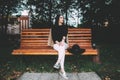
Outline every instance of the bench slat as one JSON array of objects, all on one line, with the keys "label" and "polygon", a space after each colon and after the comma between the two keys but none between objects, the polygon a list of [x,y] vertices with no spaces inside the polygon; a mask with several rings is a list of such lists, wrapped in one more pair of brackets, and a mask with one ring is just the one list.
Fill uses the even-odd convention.
[{"label": "bench slat", "polygon": [[[56,51],[52,49],[20,49],[18,50],[14,50],[14,55],[17,55],[15,54],[20,55],[40,55],[38,54],[45,55],[57,55],[57,51]],[[96,55],[95,52],[96,54],[97,50],[87,49],[86,48],[86,52],[85,52],[81,55]],[[66,51],[66,55],[72,55],[72,54]]]}]

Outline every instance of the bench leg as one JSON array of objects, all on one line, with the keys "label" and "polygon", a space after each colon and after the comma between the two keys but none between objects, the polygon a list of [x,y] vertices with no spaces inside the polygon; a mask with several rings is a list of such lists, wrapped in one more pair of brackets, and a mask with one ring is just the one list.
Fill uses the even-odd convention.
[{"label": "bench leg", "polygon": [[99,49],[99,47],[97,50],[98,54],[94,56],[93,57],[93,62],[99,64],[101,64],[100,58],[100,54],[99,51],[100,53]]},{"label": "bench leg", "polygon": [[95,55],[97,56],[93,56],[93,62],[98,63],[96,64],[101,64],[100,58],[99,55]]}]

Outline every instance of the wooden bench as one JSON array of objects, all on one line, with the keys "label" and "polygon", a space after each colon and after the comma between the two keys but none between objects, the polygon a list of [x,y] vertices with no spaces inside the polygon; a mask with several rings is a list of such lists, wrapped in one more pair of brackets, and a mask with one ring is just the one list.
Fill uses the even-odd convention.
[{"label": "wooden bench", "polygon": [[[48,46],[48,41],[50,30],[50,28],[43,28],[41,29],[26,29],[22,30],[21,34],[21,38],[20,47],[21,48],[13,50],[12,55],[57,55],[57,51],[56,51],[50,46]],[[86,49],[86,51],[81,55],[89,55],[93,56],[93,61],[95,62],[99,62],[99,55],[97,49],[93,49],[91,45],[91,29],[89,28],[69,28],[68,31],[68,40],[69,46],[70,48],[73,44],[77,44],[82,48]],[[66,55],[71,55],[73,54],[69,53],[66,49]]]}]

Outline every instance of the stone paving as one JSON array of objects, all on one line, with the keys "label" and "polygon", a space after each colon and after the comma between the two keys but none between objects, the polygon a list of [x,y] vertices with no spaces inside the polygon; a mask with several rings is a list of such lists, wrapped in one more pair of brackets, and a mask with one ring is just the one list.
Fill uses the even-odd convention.
[{"label": "stone paving", "polygon": [[[22,75],[22,76],[17,79],[18,80],[66,80],[64,78],[59,75],[59,73],[29,73],[27,72]],[[80,73],[67,73],[69,79],[67,80],[101,80],[101,78],[94,72],[82,72]]]}]

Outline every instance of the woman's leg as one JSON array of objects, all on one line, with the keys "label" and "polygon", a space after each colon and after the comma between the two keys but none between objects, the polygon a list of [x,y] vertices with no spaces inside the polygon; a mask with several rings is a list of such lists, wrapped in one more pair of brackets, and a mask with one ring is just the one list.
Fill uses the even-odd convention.
[{"label": "woman's leg", "polygon": [[62,55],[60,60],[61,72],[65,73],[63,72],[65,72],[64,67],[65,55],[65,49],[62,49],[61,52]]},{"label": "woman's leg", "polygon": [[64,46],[60,46],[56,44],[54,45],[54,49],[58,51],[58,59],[55,65],[61,64],[60,65],[61,68],[59,74],[60,72],[60,75],[66,79],[68,79],[68,76],[67,78],[66,73],[64,68],[65,54],[65,49],[67,49],[68,45],[67,46],[66,42]]},{"label": "woman's leg", "polygon": [[61,53],[61,48],[58,44],[54,44],[53,47],[57,52],[58,50],[58,58],[56,62],[56,64],[59,64],[63,55]]},{"label": "woman's leg", "polygon": [[65,73],[63,72],[65,72],[64,67],[65,55],[65,49],[69,48],[68,47],[68,44],[65,43],[64,46],[61,47],[61,52],[62,56],[60,60],[61,72]]},{"label": "woman's leg", "polygon": [[58,51],[58,58],[56,64],[58,65],[60,63],[62,73],[63,72],[65,72],[64,67],[65,54],[65,49],[67,49],[68,45],[66,43],[62,46],[57,45],[59,44],[54,44],[53,48]]},{"label": "woman's leg", "polygon": [[63,45],[65,46],[62,46],[61,50],[62,49],[61,51],[62,55],[60,62],[60,64],[61,68],[59,73],[63,78],[68,79],[68,78],[65,71],[64,67],[65,55],[65,50],[67,47],[67,45]]},{"label": "woman's leg", "polygon": [[[59,64],[62,59],[62,64],[65,64],[64,63],[65,53],[65,49],[69,48],[68,47],[68,44],[65,43],[63,46],[59,46],[58,44],[54,44],[53,47],[57,52],[58,50],[58,58],[56,62],[56,64]],[[63,66],[65,65],[61,65]]]}]

